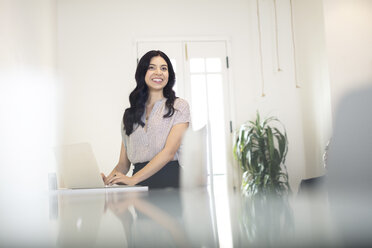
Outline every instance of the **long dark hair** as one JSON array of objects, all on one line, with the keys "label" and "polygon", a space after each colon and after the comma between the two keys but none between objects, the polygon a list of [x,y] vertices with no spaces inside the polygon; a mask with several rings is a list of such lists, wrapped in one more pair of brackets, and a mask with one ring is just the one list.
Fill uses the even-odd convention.
[{"label": "long dark hair", "polygon": [[129,99],[130,103],[130,107],[126,109],[123,116],[123,120],[125,133],[129,136],[133,131],[134,124],[138,124],[143,127],[145,124],[141,119],[142,116],[145,110],[145,104],[147,100],[149,95],[148,86],[146,85],[145,78],[150,62],[153,57],[160,56],[167,62],[169,76],[167,85],[163,89],[163,94],[166,99],[166,105],[169,111],[162,117],[166,118],[171,117],[174,113],[174,103],[176,96],[173,87],[175,83],[175,74],[170,60],[166,54],[158,50],[153,50],[148,52],[142,57],[138,63],[135,75],[135,79],[137,84],[134,90],[130,94]]}]

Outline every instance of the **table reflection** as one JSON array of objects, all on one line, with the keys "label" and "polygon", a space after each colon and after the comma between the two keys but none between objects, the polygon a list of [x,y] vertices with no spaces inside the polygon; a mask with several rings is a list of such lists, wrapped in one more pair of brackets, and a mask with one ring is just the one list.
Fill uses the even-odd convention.
[{"label": "table reflection", "polygon": [[58,220],[59,226],[59,232],[57,240],[57,247],[92,247],[95,245],[102,216],[104,212],[105,195],[101,194],[87,195],[74,195],[62,194],[58,196],[59,212]]},{"label": "table reflection", "polygon": [[[302,193],[294,196],[282,197],[277,196],[247,197],[243,196],[238,192],[229,192],[225,199],[229,204],[229,210],[218,214],[228,215],[231,222],[231,229],[227,229],[222,226],[217,226],[215,205],[219,204],[207,188],[200,188],[192,190],[156,190],[145,192],[132,192],[104,190],[97,192],[88,190],[59,192],[52,194],[49,200],[54,202],[50,205],[50,223],[57,223],[58,227],[55,237],[55,246],[60,247],[220,247],[222,234],[232,236],[231,247],[325,247],[348,247],[356,245],[360,246],[372,244],[372,215],[370,210],[372,205],[371,199],[363,195],[351,198],[343,193],[331,195],[324,191]],[[17,243],[9,238],[7,244]],[[224,230],[231,230],[231,233],[224,233]]]},{"label": "table reflection", "polygon": [[245,197],[247,196],[236,197],[235,202],[239,204],[237,211],[239,217],[235,219],[235,225],[239,226],[239,232],[233,233],[234,243],[237,247],[245,246],[258,247],[256,246],[267,247],[275,246],[273,247],[288,245],[288,240],[292,238],[294,234],[294,223],[293,210],[289,202],[289,198],[286,196],[270,196],[262,195],[264,196]]},{"label": "table reflection", "polygon": [[166,195],[156,192],[150,192],[145,196],[142,194],[133,194],[128,198],[125,194],[115,193],[107,195],[106,208],[113,212],[117,218],[121,221],[127,237],[127,243],[129,247],[190,247],[182,220],[182,207],[180,199],[180,195],[178,191],[171,191]]},{"label": "table reflection", "polygon": [[[57,247],[94,247],[102,245],[110,247],[218,247],[215,231],[217,227],[213,226],[209,192],[205,189],[188,191],[170,190],[155,190],[147,192],[137,192],[109,191],[93,194],[62,194],[58,196],[58,217],[59,229],[57,241]],[[102,241],[97,239],[103,236],[99,234],[101,227],[100,227],[102,219],[108,218],[110,214],[120,221],[122,228],[111,224],[109,230],[105,230],[105,233],[121,231],[122,235]]]}]

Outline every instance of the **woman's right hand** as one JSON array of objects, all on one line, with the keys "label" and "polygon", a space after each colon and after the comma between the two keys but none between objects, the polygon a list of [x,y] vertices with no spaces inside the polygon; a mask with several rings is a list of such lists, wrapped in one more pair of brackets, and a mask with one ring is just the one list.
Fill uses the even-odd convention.
[{"label": "woman's right hand", "polygon": [[116,169],[116,168],[106,177],[102,172],[101,175],[105,185],[108,185],[109,183],[112,179],[114,177],[119,173]]},{"label": "woman's right hand", "polygon": [[115,176],[121,173],[125,174],[129,171],[130,165],[130,161],[129,161],[127,156],[125,147],[123,142],[121,142],[121,148],[119,161],[118,163],[112,171],[107,177],[102,173],[101,174],[103,180],[105,185],[111,184],[110,183]]}]

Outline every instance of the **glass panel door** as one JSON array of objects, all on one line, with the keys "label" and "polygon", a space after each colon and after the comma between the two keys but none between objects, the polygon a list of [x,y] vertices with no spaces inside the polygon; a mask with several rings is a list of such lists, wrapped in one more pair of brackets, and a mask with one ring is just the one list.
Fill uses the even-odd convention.
[{"label": "glass panel door", "polygon": [[228,142],[230,137],[228,128],[230,119],[228,113],[228,90],[226,60],[226,46],[225,42],[219,42],[189,42],[185,43],[188,61],[186,61],[185,82],[186,80],[185,91],[186,95],[191,99],[191,109],[193,124],[193,129],[197,130],[206,125],[208,125],[210,159],[212,171],[210,169],[209,173],[222,175],[226,174],[227,157],[226,154],[230,151]]}]

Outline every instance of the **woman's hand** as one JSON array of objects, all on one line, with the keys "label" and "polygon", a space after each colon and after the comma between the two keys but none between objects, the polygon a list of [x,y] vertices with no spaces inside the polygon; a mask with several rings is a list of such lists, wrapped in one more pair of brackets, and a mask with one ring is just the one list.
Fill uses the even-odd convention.
[{"label": "woman's hand", "polygon": [[137,184],[137,180],[136,182],[135,178],[126,176],[125,174],[115,171],[117,172],[112,172],[106,179],[105,184],[109,185],[116,184],[122,184],[132,186]]},{"label": "woman's hand", "polygon": [[116,174],[121,173],[115,169],[106,177],[102,172],[101,175],[105,185],[108,185],[109,183]]},{"label": "woman's hand", "polygon": [[112,171],[107,177],[102,173],[101,174],[103,180],[105,185],[113,184],[109,182],[111,182],[115,176],[123,173],[127,173],[129,171],[130,163],[127,156],[125,147],[123,142],[121,142],[121,148],[119,161],[118,163]]}]

